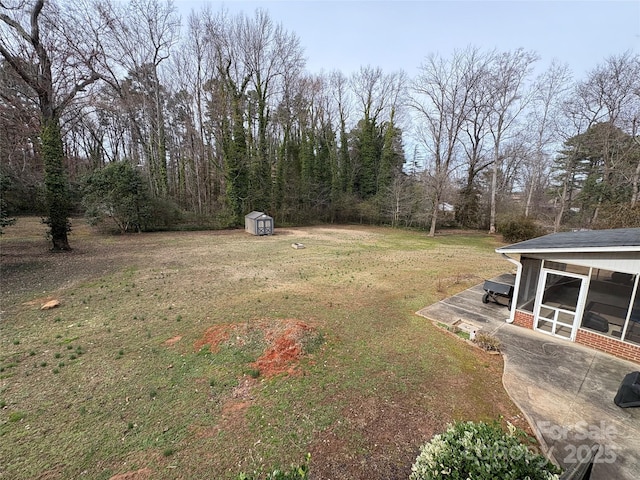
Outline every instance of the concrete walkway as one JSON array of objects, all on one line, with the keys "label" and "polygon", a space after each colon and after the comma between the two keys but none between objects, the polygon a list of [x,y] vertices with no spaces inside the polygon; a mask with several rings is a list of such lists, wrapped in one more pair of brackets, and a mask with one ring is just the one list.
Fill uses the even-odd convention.
[{"label": "concrete walkway", "polygon": [[[640,477],[640,408],[618,408],[613,401],[621,381],[627,373],[640,370],[640,365],[548,335],[506,323],[509,313],[507,307],[492,303],[482,304],[484,291],[480,284],[459,294],[420,310],[418,314],[428,319],[450,325],[457,325],[465,329],[473,328],[490,334],[500,339],[505,360],[503,380],[505,389],[529,421],[545,453],[561,467],[569,468],[585,456],[592,444],[599,444],[601,448],[592,472],[591,480],[635,480]],[[512,283],[513,275],[506,274],[494,280]]]}]

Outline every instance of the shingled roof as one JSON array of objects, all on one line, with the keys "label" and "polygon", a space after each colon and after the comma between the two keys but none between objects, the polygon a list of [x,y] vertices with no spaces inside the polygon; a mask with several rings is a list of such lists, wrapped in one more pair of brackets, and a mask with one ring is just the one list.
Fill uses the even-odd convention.
[{"label": "shingled roof", "polygon": [[590,230],[554,233],[496,249],[497,253],[508,253],[581,252],[600,252],[613,251],[640,252],[640,228],[621,228],[623,229]]}]

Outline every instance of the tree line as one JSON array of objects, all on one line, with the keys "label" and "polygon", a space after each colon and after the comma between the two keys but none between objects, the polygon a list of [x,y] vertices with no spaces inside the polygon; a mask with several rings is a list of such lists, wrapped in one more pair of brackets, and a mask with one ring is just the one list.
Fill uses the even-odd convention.
[{"label": "tree line", "polygon": [[521,216],[554,229],[639,225],[640,163],[640,55],[627,51],[605,59],[579,80],[574,80],[568,67],[555,62],[539,74],[539,55],[523,49],[500,51],[471,47],[446,55],[426,53],[414,78],[367,65],[348,75],[339,71],[315,74],[306,71],[303,46],[295,33],[287,31],[264,10],[236,14],[204,7],[182,19],[170,0],[80,0],[72,3],[49,0],[7,0],[0,2],[0,144],[2,200],[0,210],[3,225],[13,213],[41,213],[47,217],[54,249],[68,250],[69,217],[80,211],[97,221],[109,216],[123,231],[162,228],[185,222],[222,228],[240,225],[245,214],[255,209],[270,213],[280,225],[316,222],[365,222],[424,228],[432,236],[441,225],[487,229],[494,233],[502,221]]}]

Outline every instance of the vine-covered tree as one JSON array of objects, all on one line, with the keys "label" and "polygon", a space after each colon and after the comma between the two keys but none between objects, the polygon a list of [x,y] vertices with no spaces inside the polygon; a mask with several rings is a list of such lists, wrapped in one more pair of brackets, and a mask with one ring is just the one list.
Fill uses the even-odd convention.
[{"label": "vine-covered tree", "polygon": [[[392,165],[399,162],[401,167],[404,162],[404,156],[397,157],[398,152],[392,140],[399,132],[394,124],[396,110],[402,98],[405,80],[402,73],[385,74],[381,69],[368,66],[362,68],[352,76],[351,82],[355,98],[360,109],[361,119],[352,133],[354,142],[354,154],[352,158],[355,175],[353,183],[356,191],[364,201],[387,189],[391,183],[393,170],[398,165]],[[385,140],[385,132],[390,128],[386,156],[383,163],[383,151]]]},{"label": "vine-covered tree", "polygon": [[251,151],[250,178],[250,203],[252,209],[266,210],[271,205],[272,173],[274,162],[267,136],[271,112],[275,108],[284,89],[283,81],[294,80],[305,64],[299,39],[294,33],[286,31],[282,25],[274,22],[266,10],[257,9],[253,18],[244,15],[238,19],[239,25],[238,40],[241,50],[242,60],[250,77],[250,84],[255,94],[255,115],[257,122],[256,131],[252,133],[254,146]]},{"label": "vine-covered tree", "polygon": [[[31,99],[38,106],[40,119],[40,153],[44,164],[46,199],[48,214],[47,222],[49,226],[53,250],[62,251],[70,249],[67,235],[70,228],[69,219],[71,208],[68,183],[64,162],[64,149],[60,122],[62,114],[85,89],[97,80],[95,45],[84,44],[81,40],[85,37],[79,32],[87,13],[80,8],[62,7],[51,1],[37,0],[33,2],[4,3],[0,18],[0,54],[32,92]],[[75,43],[67,39],[76,39]]]}]

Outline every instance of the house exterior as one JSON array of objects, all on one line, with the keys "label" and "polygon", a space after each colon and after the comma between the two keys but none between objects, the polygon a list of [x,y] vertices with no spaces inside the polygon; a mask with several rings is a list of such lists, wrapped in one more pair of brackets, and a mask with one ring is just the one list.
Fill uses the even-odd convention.
[{"label": "house exterior", "polygon": [[589,346],[632,361],[640,363],[640,228],[564,232],[552,234],[496,249],[502,255],[517,266],[516,276],[509,322],[559,338]]},{"label": "house exterior", "polygon": [[264,212],[253,211],[245,216],[245,231],[257,236],[268,235],[273,235],[274,223],[273,218],[263,213]]}]

